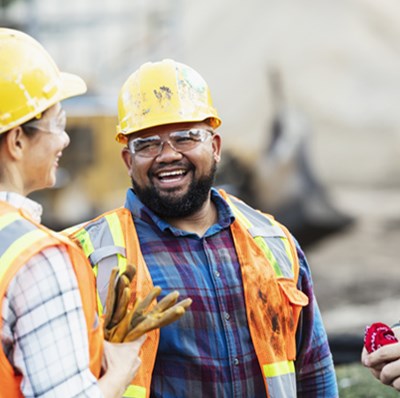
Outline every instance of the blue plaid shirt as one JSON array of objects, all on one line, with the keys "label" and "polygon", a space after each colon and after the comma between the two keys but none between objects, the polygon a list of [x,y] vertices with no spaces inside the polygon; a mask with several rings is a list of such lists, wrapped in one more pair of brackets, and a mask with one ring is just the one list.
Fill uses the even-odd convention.
[{"label": "blue plaid shirt", "polygon": [[[191,309],[178,321],[161,329],[160,340],[151,386],[151,397],[158,398],[255,398],[266,397],[263,378],[252,343],[247,322],[240,267],[229,227],[235,217],[225,200],[213,188],[212,199],[218,210],[218,222],[209,228],[202,237],[175,228],[157,216],[140,202],[132,190],[128,190],[125,207],[132,212],[144,257],[154,283],[163,289],[163,296],[177,289],[182,298],[190,297],[194,300]],[[298,397],[317,398],[338,396],[335,374],[326,335],[313,291],[310,270],[303,252],[298,246],[300,265],[299,287],[310,298],[310,303],[303,312],[298,341],[298,354],[296,362]]]}]

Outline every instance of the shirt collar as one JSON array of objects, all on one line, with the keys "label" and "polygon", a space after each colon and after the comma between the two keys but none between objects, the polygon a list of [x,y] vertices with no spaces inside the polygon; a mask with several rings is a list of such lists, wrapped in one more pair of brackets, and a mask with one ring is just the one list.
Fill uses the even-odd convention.
[{"label": "shirt collar", "polygon": [[26,197],[14,192],[0,191],[0,200],[4,201],[8,203],[18,209],[22,209],[26,211],[31,217],[35,222],[40,223],[43,210],[42,206],[38,203],[29,198]]},{"label": "shirt collar", "polygon": [[[146,222],[152,222],[162,231],[170,230],[174,236],[178,236],[191,235],[191,233],[175,228],[158,216],[141,202],[132,189],[128,189],[126,197],[125,207],[130,210],[134,218],[140,219]],[[215,188],[211,188],[211,199],[214,203],[217,209],[218,215],[218,219],[217,223],[210,227],[204,236],[209,236],[214,234],[223,229],[228,228],[235,219],[233,212],[228,204]]]}]

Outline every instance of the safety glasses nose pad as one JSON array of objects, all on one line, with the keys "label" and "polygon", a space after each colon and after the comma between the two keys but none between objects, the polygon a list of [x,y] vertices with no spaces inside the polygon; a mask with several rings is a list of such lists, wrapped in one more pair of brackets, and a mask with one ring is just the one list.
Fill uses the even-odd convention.
[{"label": "safety glasses nose pad", "polygon": [[180,153],[180,151],[176,149],[170,140],[168,139],[169,140],[161,141],[161,142],[159,146],[158,152],[156,156],[159,156],[163,151],[166,143],[167,144],[168,144],[172,150],[176,153]]}]

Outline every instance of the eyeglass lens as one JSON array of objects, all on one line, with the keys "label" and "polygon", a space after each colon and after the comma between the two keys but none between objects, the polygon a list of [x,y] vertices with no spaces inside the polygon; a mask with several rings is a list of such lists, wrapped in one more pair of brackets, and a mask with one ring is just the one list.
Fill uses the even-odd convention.
[{"label": "eyeglass lens", "polygon": [[183,130],[170,133],[167,140],[162,140],[160,136],[156,135],[147,137],[134,139],[129,142],[129,147],[132,153],[146,157],[153,157],[159,155],[161,152],[165,142],[167,142],[176,152],[184,152],[192,149],[205,140],[213,132],[205,129],[191,129],[189,130]]}]

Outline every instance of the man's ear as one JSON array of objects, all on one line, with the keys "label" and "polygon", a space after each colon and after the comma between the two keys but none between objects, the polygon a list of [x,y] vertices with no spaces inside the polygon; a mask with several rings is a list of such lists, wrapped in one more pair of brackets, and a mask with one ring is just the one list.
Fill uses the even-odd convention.
[{"label": "man's ear", "polygon": [[19,126],[10,130],[5,138],[5,145],[8,152],[11,157],[17,160],[21,159],[24,155],[24,150],[28,143],[27,144],[28,137],[24,133],[22,128]]},{"label": "man's ear", "polygon": [[127,147],[124,147],[121,152],[121,155],[124,162],[128,170],[128,175],[131,176],[131,172],[133,160],[132,159],[132,155],[130,151]]},{"label": "man's ear", "polygon": [[212,137],[213,141],[212,142],[214,157],[214,158],[217,163],[220,162],[221,156],[221,136],[218,134],[214,134]]}]

